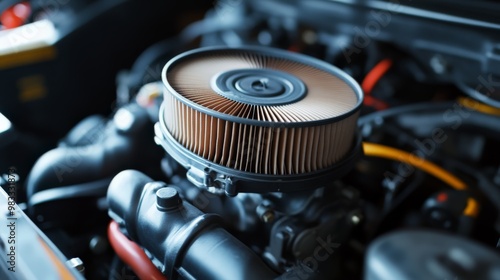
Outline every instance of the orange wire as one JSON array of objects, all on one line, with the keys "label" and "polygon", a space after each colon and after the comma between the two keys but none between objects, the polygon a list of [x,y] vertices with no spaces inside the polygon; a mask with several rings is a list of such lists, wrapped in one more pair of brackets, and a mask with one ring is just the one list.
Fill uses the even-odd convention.
[{"label": "orange wire", "polygon": [[[467,184],[459,178],[434,163],[408,152],[387,146],[369,142],[363,142],[363,149],[366,156],[385,158],[402,162],[409,164],[438,178],[452,187],[457,190],[467,190]],[[480,208],[478,201],[471,197],[467,201],[467,205],[463,212],[464,215],[477,218]]]},{"label": "orange wire", "polygon": [[392,60],[388,59],[383,59],[375,65],[373,69],[369,71],[362,82],[361,86],[365,94],[364,104],[373,107],[378,110],[382,110],[387,108],[388,106],[386,103],[372,96],[371,95],[374,87],[390,68],[392,65]]},{"label": "orange wire", "polygon": [[409,153],[405,151],[394,148],[387,146],[369,142],[363,142],[363,148],[365,156],[378,157],[385,158],[402,162],[409,164],[430,174],[440,179],[448,184],[452,187],[457,190],[467,190],[467,185],[463,181],[451,173],[447,171],[433,163],[414,154]]}]

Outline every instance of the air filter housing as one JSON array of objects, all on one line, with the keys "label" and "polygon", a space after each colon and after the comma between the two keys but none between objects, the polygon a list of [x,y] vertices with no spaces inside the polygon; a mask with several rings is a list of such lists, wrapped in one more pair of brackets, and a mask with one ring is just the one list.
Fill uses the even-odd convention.
[{"label": "air filter housing", "polygon": [[217,48],[203,48],[182,54],[172,59],[163,70],[162,78],[166,87],[157,130],[157,141],[163,145],[167,152],[188,169],[188,179],[200,186],[213,187],[223,190],[229,195],[234,195],[238,192],[256,192],[289,191],[311,188],[323,180],[344,175],[361,153],[356,124],[362,100],[362,91],[353,79],[335,67],[313,58],[281,50],[266,48],[225,49]]}]

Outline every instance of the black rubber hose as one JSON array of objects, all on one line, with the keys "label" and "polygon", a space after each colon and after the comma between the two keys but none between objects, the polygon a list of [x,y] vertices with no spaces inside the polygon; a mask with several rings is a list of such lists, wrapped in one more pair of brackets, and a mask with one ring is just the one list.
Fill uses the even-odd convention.
[{"label": "black rubber hose", "polygon": [[[27,191],[28,199],[36,193],[48,189],[67,186],[79,185],[86,182],[90,182],[113,176],[122,170],[132,168],[140,169],[160,161],[162,156],[161,149],[155,145],[150,135],[153,135],[153,126],[150,122],[146,111],[134,103],[129,106],[121,109],[126,111],[118,111],[130,117],[129,121],[125,119],[120,120],[116,117],[107,124],[103,130],[95,132],[97,134],[88,136],[92,144],[73,147],[58,147],[44,154],[34,165],[27,179]],[[119,127],[128,123],[129,127]],[[93,143],[91,139],[98,139]]]},{"label": "black rubber hose", "polygon": [[358,125],[362,126],[371,122],[375,122],[380,119],[383,120],[387,118],[396,117],[400,115],[408,113],[412,113],[422,111],[427,112],[444,111],[453,107],[454,102],[444,102],[434,103],[426,102],[424,103],[419,103],[394,107],[381,111],[374,112],[360,117],[358,121]]}]

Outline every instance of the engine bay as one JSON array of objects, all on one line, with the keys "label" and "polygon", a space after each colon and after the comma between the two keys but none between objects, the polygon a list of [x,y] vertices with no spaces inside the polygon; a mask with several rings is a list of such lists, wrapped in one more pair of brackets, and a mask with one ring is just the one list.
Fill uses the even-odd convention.
[{"label": "engine bay", "polygon": [[0,231],[0,279],[215,279],[395,279],[500,279],[500,164],[497,147],[500,140],[500,4],[494,1],[316,0],[221,0],[211,3],[162,1],[104,0],[39,1],[0,1],[0,184],[5,194],[1,196],[2,224]]}]

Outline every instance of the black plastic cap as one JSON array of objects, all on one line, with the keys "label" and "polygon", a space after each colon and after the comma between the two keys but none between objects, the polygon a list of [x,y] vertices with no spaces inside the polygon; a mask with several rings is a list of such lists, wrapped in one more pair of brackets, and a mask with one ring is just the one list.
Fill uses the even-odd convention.
[{"label": "black plastic cap", "polygon": [[172,187],[164,187],[157,190],[156,193],[157,208],[161,211],[166,211],[178,208],[182,203],[182,201],[176,189]]}]

